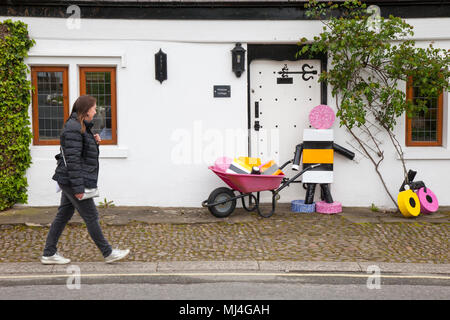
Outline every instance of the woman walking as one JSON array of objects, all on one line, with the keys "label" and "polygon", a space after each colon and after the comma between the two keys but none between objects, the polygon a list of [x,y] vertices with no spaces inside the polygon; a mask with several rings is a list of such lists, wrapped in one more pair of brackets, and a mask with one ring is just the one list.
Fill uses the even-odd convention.
[{"label": "woman walking", "polygon": [[86,188],[97,188],[97,184],[99,168],[99,144],[101,140],[98,134],[93,135],[91,129],[93,125],[93,119],[96,113],[96,98],[87,95],[79,97],[74,103],[72,112],[63,129],[60,139],[62,151],[57,157],[57,167],[53,178],[62,190],[60,205],[56,216],[50,228],[41,260],[41,264],[69,264],[70,260],[63,257],[57,253],[57,243],[67,223],[72,217],[76,208],[84,221],[89,234],[103,255],[107,264],[124,258],[129,254],[129,250],[112,249],[109,243],[104,237],[100,226],[97,208],[92,198],[82,200]]}]

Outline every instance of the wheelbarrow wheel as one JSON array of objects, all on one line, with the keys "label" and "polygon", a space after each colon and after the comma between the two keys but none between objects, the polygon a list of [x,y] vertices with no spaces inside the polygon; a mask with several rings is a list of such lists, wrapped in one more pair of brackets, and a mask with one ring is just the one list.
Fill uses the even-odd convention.
[{"label": "wheelbarrow wheel", "polygon": [[208,204],[212,204],[217,203],[223,201],[228,201],[222,204],[210,206],[208,208],[212,215],[219,218],[224,218],[230,215],[234,210],[236,206],[236,201],[234,192],[230,189],[225,187],[221,187],[214,190],[210,195],[208,199]]}]

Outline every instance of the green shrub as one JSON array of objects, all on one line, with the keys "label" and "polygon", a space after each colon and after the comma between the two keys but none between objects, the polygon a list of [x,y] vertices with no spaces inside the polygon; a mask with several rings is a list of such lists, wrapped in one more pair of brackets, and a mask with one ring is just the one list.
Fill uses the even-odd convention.
[{"label": "green shrub", "polygon": [[29,148],[32,137],[28,112],[30,101],[31,82],[27,80],[28,67],[24,62],[29,50],[36,42],[28,37],[27,25],[20,21],[14,22],[8,19],[0,23],[0,211],[11,207],[16,203],[27,203],[27,181],[25,174],[31,163],[31,157]]}]

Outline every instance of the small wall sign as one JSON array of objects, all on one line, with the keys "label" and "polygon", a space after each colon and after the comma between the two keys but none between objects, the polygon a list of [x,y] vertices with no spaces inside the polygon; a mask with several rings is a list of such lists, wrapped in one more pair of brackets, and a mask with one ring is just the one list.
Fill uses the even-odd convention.
[{"label": "small wall sign", "polygon": [[286,77],[282,78],[277,78],[277,84],[293,84],[293,78],[289,77]]},{"label": "small wall sign", "polygon": [[227,85],[215,85],[214,88],[214,98],[227,98],[231,97],[231,86]]}]

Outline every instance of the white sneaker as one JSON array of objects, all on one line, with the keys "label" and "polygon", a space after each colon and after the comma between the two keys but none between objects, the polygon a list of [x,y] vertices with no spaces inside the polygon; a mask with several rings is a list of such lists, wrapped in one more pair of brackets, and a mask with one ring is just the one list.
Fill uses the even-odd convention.
[{"label": "white sneaker", "polygon": [[125,250],[113,249],[111,254],[107,257],[105,258],[105,262],[107,263],[111,263],[122,259],[126,257],[129,254],[130,250],[128,249]]},{"label": "white sneaker", "polygon": [[69,259],[67,259],[57,253],[56,252],[53,256],[45,257],[47,256],[42,256],[40,260],[42,264],[48,265],[59,264],[61,265],[65,264],[69,264],[71,260]]}]

